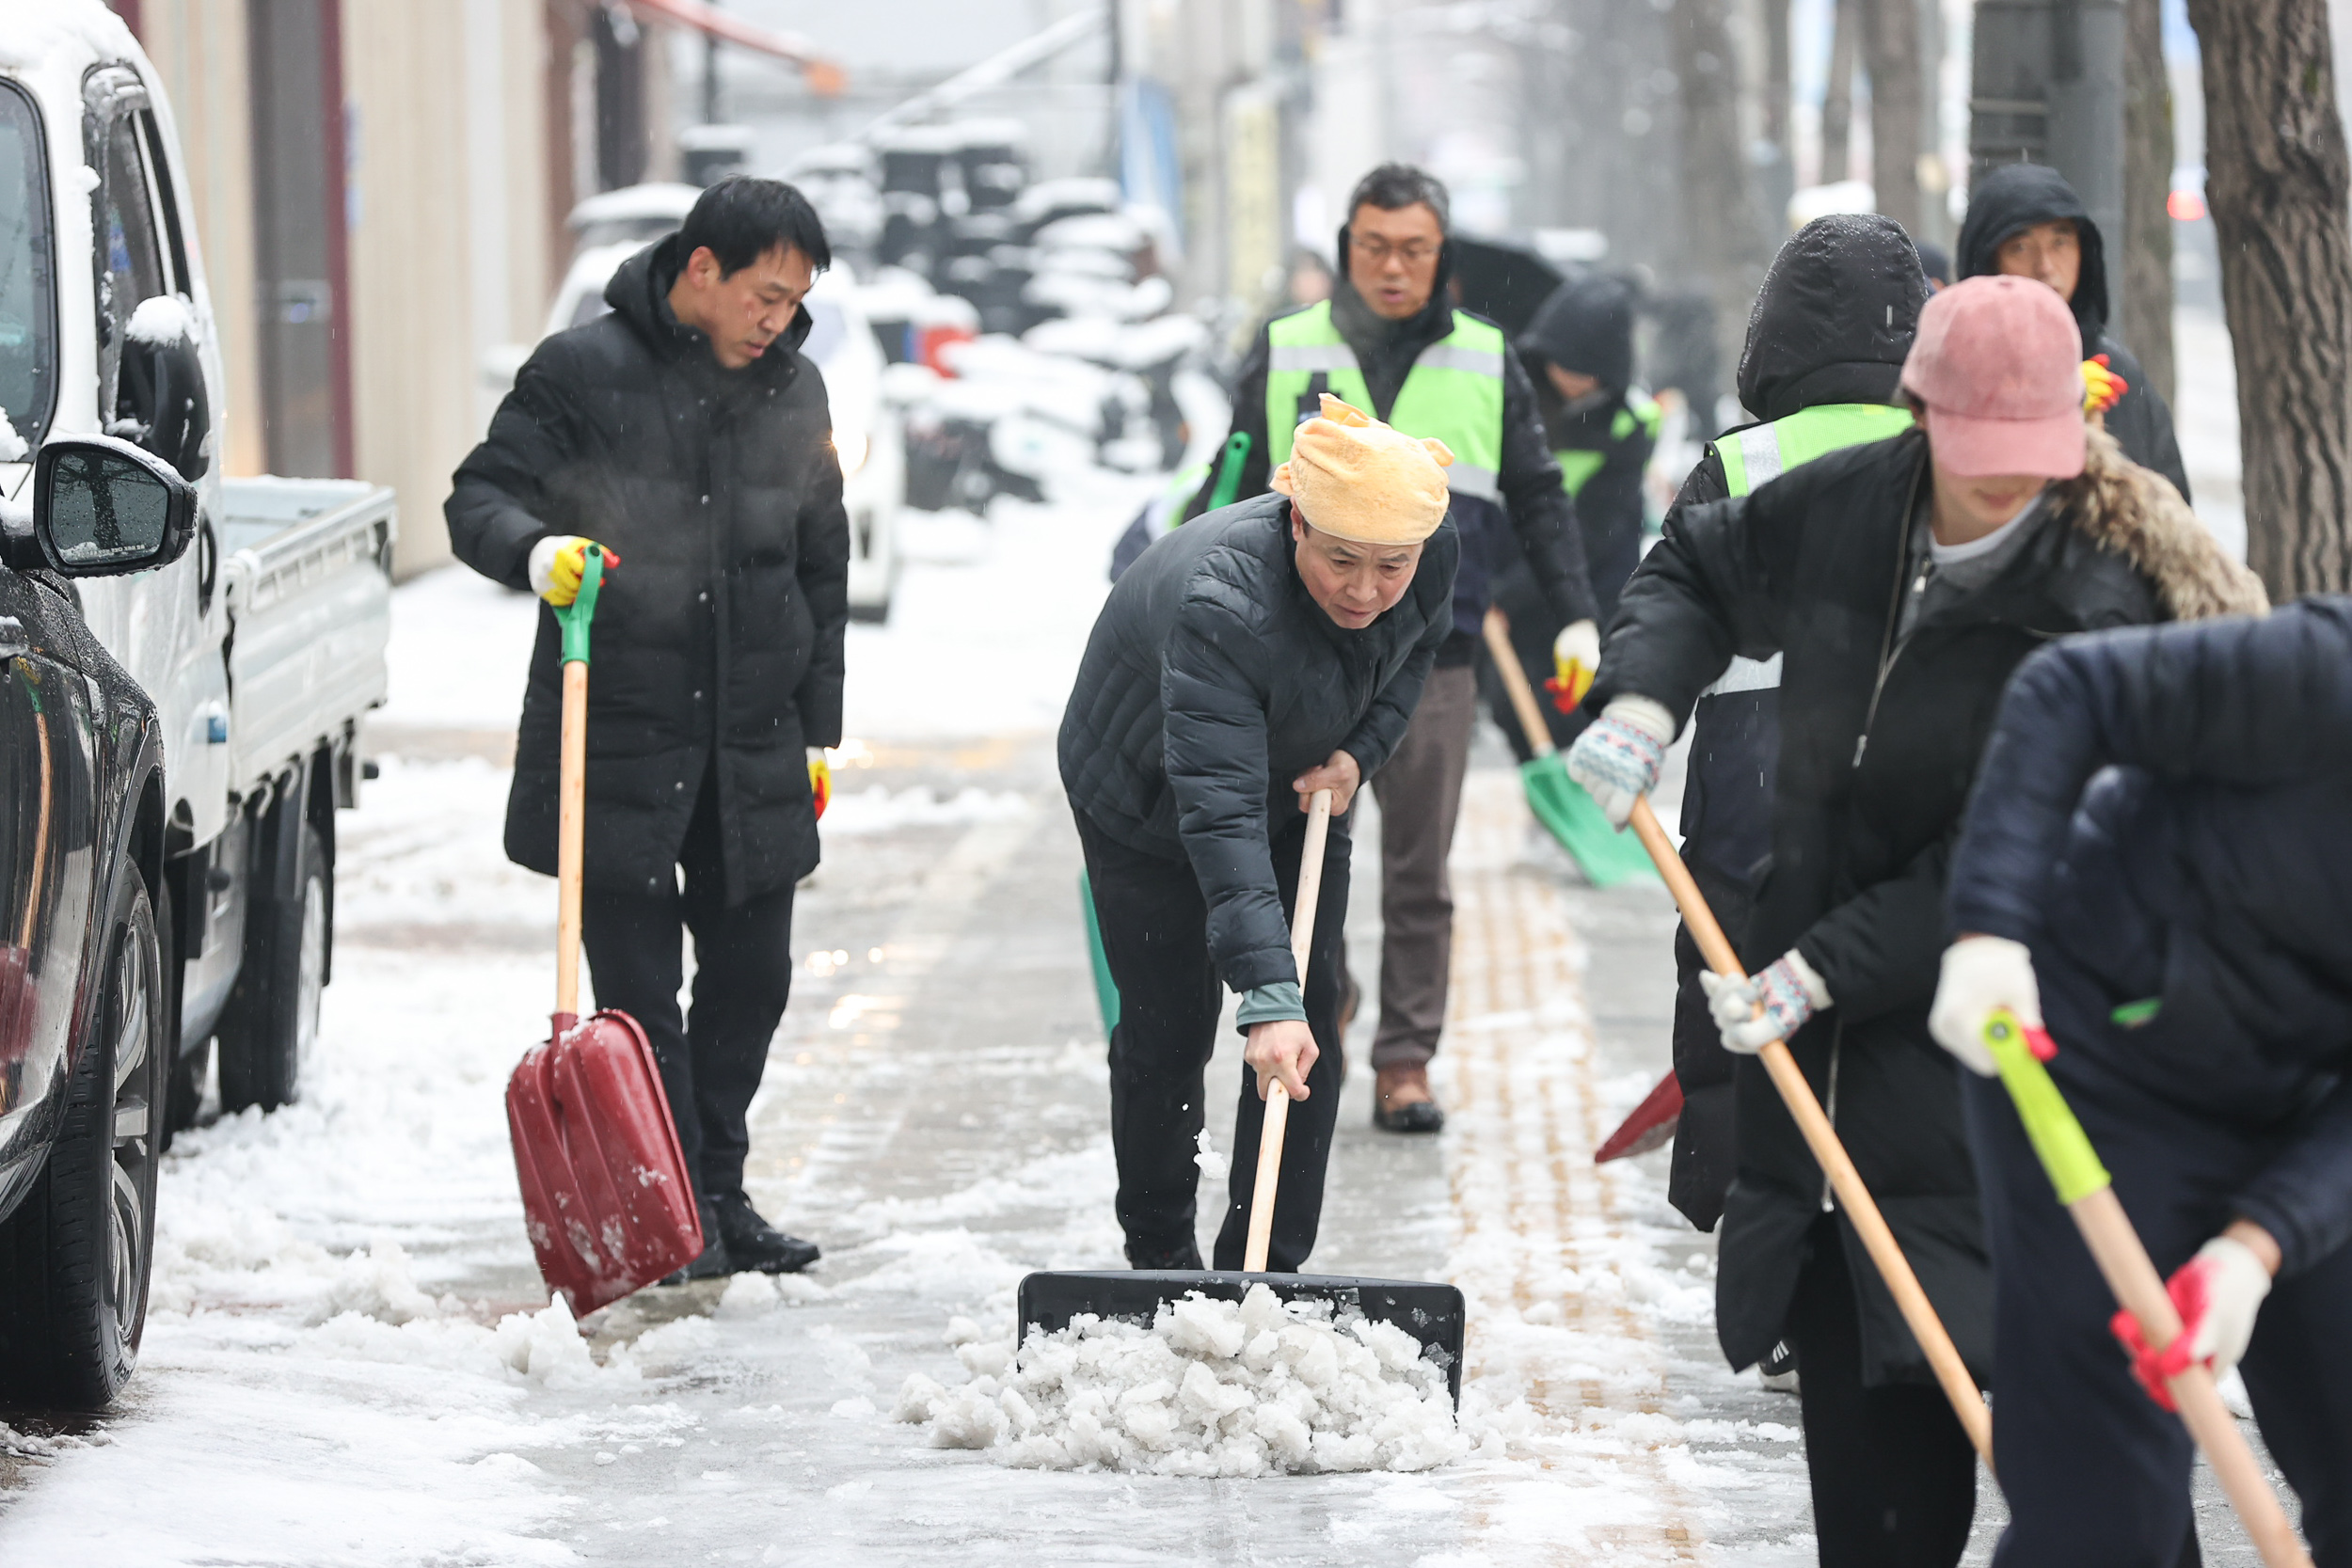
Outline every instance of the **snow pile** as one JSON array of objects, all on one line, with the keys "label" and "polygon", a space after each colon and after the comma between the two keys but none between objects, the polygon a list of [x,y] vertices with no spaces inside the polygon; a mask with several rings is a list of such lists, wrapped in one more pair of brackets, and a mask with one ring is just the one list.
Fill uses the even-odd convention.
[{"label": "snow pile", "polygon": [[29,445],[16,428],[11,418],[4,407],[0,407],[0,463],[14,463],[25,460],[29,452]]},{"label": "snow pile", "polygon": [[993,1449],[1008,1465],[1042,1468],[1102,1468],[1193,1477],[1256,1477],[1276,1473],[1428,1469],[1465,1457],[1471,1446],[1456,1425],[1444,1372],[1404,1330],[1356,1316],[1334,1322],[1327,1303],[1279,1301],[1266,1286],[1255,1284],[1239,1304],[1193,1295],[1161,1307],[1151,1328],[1082,1315],[1065,1331],[1031,1335],[1015,1354],[1002,1342],[973,1341],[958,1348],[973,1381],[952,1391],[919,1373],[907,1379],[895,1416],[903,1422],[929,1424],[934,1447]]},{"label": "snow pile", "polygon": [[931,789],[917,784],[895,793],[883,786],[874,785],[855,793],[838,793],[828,806],[821,827],[825,837],[889,832],[911,827],[967,826],[1025,820],[1036,810],[1025,797],[1014,791],[994,792],[969,785],[951,797],[936,795]]}]

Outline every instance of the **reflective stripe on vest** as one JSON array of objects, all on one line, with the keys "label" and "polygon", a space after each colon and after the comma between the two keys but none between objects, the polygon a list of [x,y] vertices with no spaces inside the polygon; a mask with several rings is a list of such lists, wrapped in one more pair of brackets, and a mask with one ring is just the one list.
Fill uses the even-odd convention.
[{"label": "reflective stripe on vest", "polygon": [[[1912,427],[1909,410],[1877,404],[1821,404],[1713,442],[1722,464],[1728,496],[1745,496],[1788,470],[1843,448],[1888,438]],[[1783,658],[1777,654],[1763,662],[1735,656],[1723,676],[1702,693],[1702,697],[1778,688]]]},{"label": "reflective stripe on vest", "polygon": [[[1445,472],[1453,494],[1500,502],[1505,338],[1502,330],[1456,310],[1450,334],[1417,356],[1386,421],[1407,435],[1442,440],[1456,459]],[[1304,397],[1318,374],[1331,394],[1369,413],[1374,404],[1356,357],[1332,321],[1328,300],[1270,322],[1265,408],[1270,468],[1289,459]]]},{"label": "reflective stripe on vest", "polygon": [[1712,443],[1724,469],[1727,496],[1745,496],[1787,471],[1835,451],[1895,436],[1911,428],[1913,420],[1908,409],[1875,404],[1835,404],[1805,409],[1778,420],[1752,427]]}]

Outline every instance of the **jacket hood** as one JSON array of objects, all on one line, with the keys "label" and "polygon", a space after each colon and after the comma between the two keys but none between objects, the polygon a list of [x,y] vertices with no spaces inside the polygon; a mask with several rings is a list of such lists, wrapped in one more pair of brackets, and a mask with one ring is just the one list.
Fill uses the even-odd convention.
[{"label": "jacket hood", "polygon": [[1561,284],[1541,308],[1518,343],[1523,354],[1570,372],[1595,376],[1606,389],[1623,392],[1632,380],[1634,309],[1630,293],[1622,282],[1606,277],[1587,276]]},{"label": "jacket hood", "polygon": [[2081,475],[2052,486],[2070,524],[2101,546],[2123,555],[2154,583],[2165,609],[2173,619],[2185,621],[2234,614],[2262,615],[2270,609],[2265,590],[2254,572],[2225,555],[2169,482],[2127,459],[2112,436],[2094,424],[2087,432],[2086,465]]},{"label": "jacket hood", "polygon": [[1901,226],[1879,214],[1832,214],[1808,223],[1783,245],[1766,276],[1752,314],[1736,384],[1741,405],[1765,421],[1832,402],[1891,402],[1928,292],[1917,251]]},{"label": "jacket hood", "polygon": [[2110,311],[2101,231],[2068,182],[2055,168],[2037,164],[2013,164],[1996,168],[1975,184],[1956,247],[1956,266],[1960,279],[1997,272],[1996,254],[2001,244],[2023,230],[2042,222],[2071,220],[2076,225],[2080,239],[2081,271],[2071,306],[2082,334],[2086,354],[2094,353]]},{"label": "jacket hood", "polygon": [[[614,312],[629,322],[646,341],[666,356],[675,356],[690,348],[698,349],[706,362],[718,369],[705,334],[677,321],[667,296],[678,275],[677,234],[674,231],[625,260],[607,285],[602,297]],[[811,331],[811,318],[804,305],[766,354],[747,369],[788,375],[791,353],[777,353],[778,348],[796,352]]]}]

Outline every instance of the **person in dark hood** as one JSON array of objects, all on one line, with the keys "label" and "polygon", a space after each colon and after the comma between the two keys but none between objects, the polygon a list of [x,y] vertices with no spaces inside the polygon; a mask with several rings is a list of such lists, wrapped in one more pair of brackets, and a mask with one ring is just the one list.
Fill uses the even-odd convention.
[{"label": "person in dark hood", "polygon": [[[1692,507],[1750,492],[1782,472],[1842,448],[1898,436],[1912,426],[1897,385],[1928,288],[1911,241],[1899,227],[1882,215],[1838,214],[1816,219],[1784,243],[1757,296],[1739,372],[1741,403],[1762,419],[1711,442],[1668,513],[1670,525]],[[1696,703],[1680,820],[1685,858],[1725,930],[1737,934],[1748,919],[1756,868],[1768,853],[1780,732],[1780,660],[1737,659]],[[1674,1030],[1675,1072],[1684,1098],[1670,1173],[1669,1200],[1702,1230],[1713,1230],[1733,1175],[1734,1057],[1722,1048],[1699,978],[1706,968],[1687,929],[1675,939],[1679,984]],[[1786,1355],[1767,1358],[1768,1377],[1787,1371]]]},{"label": "person in dark hood", "polygon": [[2106,426],[2130,459],[2168,478],[2186,501],[2192,499],[2175,435],[2171,412],[2131,351],[2107,331],[2110,310],[2102,233],[2074,190],[2056,169],[2037,164],[2013,164],[1994,169],[1975,185],[1956,247],[1959,277],[2003,274],[2039,277],[2066,298],[2079,326],[2088,359],[2105,355],[2108,368],[2127,385],[2120,399],[2104,412]]},{"label": "person in dark hood", "polygon": [[[1276,317],[1261,332],[1237,381],[1232,429],[1248,439],[1236,498],[1263,495],[1272,469],[1289,456],[1296,425],[1315,414],[1322,394],[1335,395],[1413,436],[1441,440],[1452,452],[1450,515],[1460,537],[1453,622],[1405,736],[1370,784],[1381,807],[1383,933],[1378,1028],[1373,1047],[1375,1122],[1394,1132],[1436,1132],[1444,1120],[1426,1081],[1446,1014],[1454,907],[1446,870],[1477,706],[1475,663],[1494,580],[1512,541],[1525,556],[1566,652],[1596,657],[1598,620],[1572,503],[1537,413],[1534,388],[1499,325],[1452,304],[1447,190],[1422,169],[1391,163],[1372,170],[1356,186],[1337,245],[1342,263],[1330,298]],[[1219,481],[1212,472],[1192,506],[1204,511]]]},{"label": "person in dark hood", "polygon": [[1786,659],[1769,862],[1738,942],[1745,977],[1708,976],[1706,990],[1720,1040],[1736,1055],[1736,1178],[1724,1201],[1716,1295],[1717,1337],[1734,1369],[1759,1362],[1783,1338],[1794,1348],[1821,1561],[1953,1564],[1966,1548],[1978,1463],[1965,1433],[1756,1053],[1783,1039],[1980,1387],[1993,1367],[1993,1277],[1954,1064],[1929,1034],[1929,1009],[1946,941],[1945,883],[1972,782],[2010,674],[2033,652],[2071,633],[2259,609],[2261,585],[2217,547],[2169,483],[2126,460],[2107,433],[2086,428],[2079,330],[2058,296],[2035,281],[2004,277],[1963,279],[1924,305],[1899,380],[1920,427],[1815,459],[1743,496],[1684,510],[1635,572],[1613,622],[1591,701],[1601,712],[1570,751],[1565,768],[1615,822],[1653,787],[1681,720],[1737,657]]},{"label": "person in dark hood", "polygon": [[[1658,404],[1634,386],[1634,296],[1624,281],[1591,274],[1564,283],[1547,300],[1517,344],[1535,388],[1537,406],[1566,493],[1573,499],[1591,585],[1602,624],[1613,611],[1618,593],[1638,562],[1645,516],[1644,480],[1661,423]],[[1520,552],[1506,543],[1508,563],[1497,579],[1493,601],[1508,618],[1513,642],[1524,668],[1544,671],[1553,666],[1564,626]],[[1479,684],[1497,723],[1523,762],[1532,753],[1492,661],[1481,655]],[[1556,746],[1566,746],[1583,727],[1571,686],[1562,683],[1562,696],[1545,705],[1545,717]]]},{"label": "person in dark hood", "polygon": [[[525,363],[483,441],[459,467],[445,509],[454,553],[485,577],[569,606],[592,540],[613,565],[598,598],[586,739],[587,846],[581,931],[599,1006],[626,1010],[647,1030],[698,1194],[707,1246],[683,1276],[799,1270],[818,1249],[769,1226],[743,1192],[748,1112],[788,996],[793,892],[818,862],[825,749],[840,742],[850,538],[822,375],[799,351],[810,325],[801,302],[831,255],[819,217],[793,186],[739,175],[707,189],[677,231],[625,261],[605,291],[612,313],[548,338]],[[511,860],[546,875],[557,872],[561,634],[552,611],[542,610],[519,730],[504,842]],[[682,928],[693,937],[697,963],[691,1022],[680,1019]]]},{"label": "person in dark hood", "polygon": [[1925,276],[1931,293],[1939,292],[1954,281],[1950,253],[1942,245],[1920,241],[1916,245],[1922,272]]}]

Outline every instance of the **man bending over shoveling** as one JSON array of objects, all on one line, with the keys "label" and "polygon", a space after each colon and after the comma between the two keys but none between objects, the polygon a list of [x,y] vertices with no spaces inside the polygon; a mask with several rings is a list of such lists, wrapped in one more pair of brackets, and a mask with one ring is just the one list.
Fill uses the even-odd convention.
[{"label": "man bending over shoveling", "polygon": [[[1298,1103],[1291,1112],[1268,1257],[1271,1271],[1298,1272],[1315,1240],[1342,1070],[1338,990],[1348,882],[1351,795],[1398,744],[1451,622],[1458,538],[1447,519],[1446,448],[1406,436],[1327,395],[1265,495],[1204,515],[1156,543],[1120,578],[1094,627],[1058,736],[1059,767],[1073,810],[1120,1015],[1108,1045],[1118,1213],[1130,1263],[1140,1269],[1200,1269],[1195,1235],[1196,1155],[1223,982],[1244,996],[1238,1018],[1248,1037],[1227,1214],[1214,1250],[1216,1268],[1240,1269],[1266,1085],[1278,1079]],[[1288,914],[1295,894],[1311,794],[1333,791],[1331,822],[1303,996],[1291,952]]]}]

